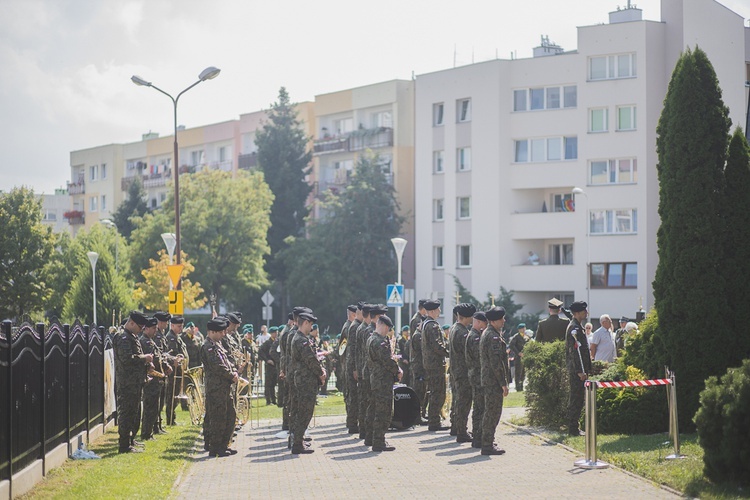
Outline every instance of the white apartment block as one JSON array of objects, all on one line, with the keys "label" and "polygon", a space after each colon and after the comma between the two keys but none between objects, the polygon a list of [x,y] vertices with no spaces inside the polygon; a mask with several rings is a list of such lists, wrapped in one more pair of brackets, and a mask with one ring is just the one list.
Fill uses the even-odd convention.
[{"label": "white apartment block", "polygon": [[[529,59],[495,60],[418,76],[416,80],[415,135],[416,285],[418,296],[443,298],[448,312],[455,302],[454,274],[479,299],[504,287],[513,293],[526,312],[546,311],[546,300],[555,295],[567,303],[587,299],[592,319],[602,314],[634,316],[641,306],[647,311],[653,306],[652,284],[658,260],[656,234],[659,227],[656,128],[673,68],[682,50],[699,45],[713,62],[734,125],[745,126],[745,80],[749,80],[750,32],[742,17],[712,0],[661,0],[661,21],[642,20],[640,9],[628,8],[610,13],[610,23],[578,28],[578,50],[566,51],[544,40]],[[529,261],[530,251],[538,257],[538,265]]]},{"label": "white apartment block", "polygon": [[58,233],[66,232],[71,233],[71,227],[65,218],[65,214],[69,211],[70,203],[69,196],[66,189],[62,188],[58,188],[53,195],[43,194],[39,195],[42,202],[42,222],[51,228],[53,232]]}]

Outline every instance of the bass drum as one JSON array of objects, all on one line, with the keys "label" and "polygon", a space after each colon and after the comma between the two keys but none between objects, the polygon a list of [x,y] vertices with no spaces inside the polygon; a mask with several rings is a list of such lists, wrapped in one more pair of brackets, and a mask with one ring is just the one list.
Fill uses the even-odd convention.
[{"label": "bass drum", "polygon": [[419,420],[421,408],[416,392],[411,388],[402,384],[394,385],[394,409],[391,423],[391,427],[398,430],[403,430],[413,426]]}]

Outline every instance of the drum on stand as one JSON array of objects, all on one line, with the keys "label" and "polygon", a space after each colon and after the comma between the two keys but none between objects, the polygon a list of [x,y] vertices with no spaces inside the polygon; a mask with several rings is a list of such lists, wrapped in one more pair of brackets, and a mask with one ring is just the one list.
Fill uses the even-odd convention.
[{"label": "drum on stand", "polygon": [[399,430],[403,430],[411,427],[419,421],[420,413],[421,409],[419,400],[415,391],[411,388],[403,384],[394,385],[394,409],[391,423],[391,427]]}]

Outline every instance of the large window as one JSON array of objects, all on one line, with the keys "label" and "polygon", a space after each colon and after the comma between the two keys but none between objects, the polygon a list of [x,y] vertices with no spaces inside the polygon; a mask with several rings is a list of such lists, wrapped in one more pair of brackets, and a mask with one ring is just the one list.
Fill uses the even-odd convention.
[{"label": "large window", "polygon": [[590,234],[633,234],[637,233],[637,209],[617,209],[615,210],[592,210],[590,213]]},{"label": "large window", "polygon": [[592,185],[629,183],[633,183],[637,182],[637,161],[634,157],[624,159],[596,160],[590,161],[590,182]]},{"label": "large window", "polygon": [[513,91],[513,106],[514,111],[540,110],[550,109],[571,108],[577,107],[577,88],[574,84],[573,86],[563,86],[543,87],[524,89],[517,89]]},{"label": "large window", "polygon": [[630,53],[624,54],[593,57],[589,58],[589,80],[599,80],[636,77],[636,53]]},{"label": "large window", "polygon": [[471,169],[471,148],[457,148],[457,171],[467,171]]},{"label": "large window", "polygon": [[564,108],[573,108],[577,107],[577,88],[574,84],[573,86],[567,86],[563,87],[564,97]]},{"label": "large window", "polygon": [[457,197],[457,211],[458,219],[467,219],[471,218],[471,197]]},{"label": "large window", "polygon": [[94,165],[89,167],[90,177],[90,181],[96,181],[98,177],[98,165]]},{"label": "large window", "polygon": [[573,265],[573,244],[554,244],[549,246],[549,265]]},{"label": "large window", "polygon": [[551,195],[552,212],[575,212],[575,206],[574,202],[573,195],[569,193],[562,194],[555,194]]},{"label": "large window", "polygon": [[617,108],[617,130],[621,131],[636,130],[636,106],[621,106]]},{"label": "large window", "polygon": [[90,196],[90,204],[89,211],[92,212],[96,212],[98,209],[97,204],[98,206],[98,199],[96,196],[92,196],[91,198]]},{"label": "large window", "polygon": [[471,99],[461,99],[457,101],[457,122],[467,122],[471,121]]},{"label": "large window", "polygon": [[335,120],[334,125],[337,134],[341,135],[353,131],[354,127],[354,123],[352,118],[343,118],[345,119]]},{"label": "large window", "polygon": [[604,132],[608,131],[608,108],[594,108],[589,110],[589,132]]},{"label": "large window", "polygon": [[464,268],[471,267],[471,245],[459,245],[457,248],[457,255],[458,259],[457,264],[459,268]]},{"label": "large window", "polygon": [[433,246],[433,267],[436,269],[443,269],[444,265],[443,246]]},{"label": "large window", "polygon": [[637,263],[592,263],[590,280],[592,288],[637,288]]},{"label": "large window", "polygon": [[434,103],[433,106],[433,126],[442,126],[444,123],[444,103]]},{"label": "large window", "polygon": [[101,179],[106,179],[107,177],[107,165],[103,163],[100,166],[100,173]]},{"label": "large window", "polygon": [[444,173],[444,150],[433,151],[433,173]]},{"label": "large window", "polygon": [[515,162],[539,162],[556,161],[577,159],[577,137],[550,137],[546,138],[523,139],[515,141]]},{"label": "large window", "polygon": [[444,221],[444,204],[443,199],[433,199],[433,221]]}]

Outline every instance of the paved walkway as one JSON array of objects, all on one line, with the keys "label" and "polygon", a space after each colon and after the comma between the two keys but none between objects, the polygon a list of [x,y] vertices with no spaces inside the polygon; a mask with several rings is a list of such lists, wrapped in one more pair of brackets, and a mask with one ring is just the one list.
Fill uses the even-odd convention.
[{"label": "paved walkway", "polygon": [[[507,451],[503,456],[482,456],[467,444],[459,444],[446,432],[428,432],[424,426],[414,430],[387,434],[386,439],[398,448],[394,452],[374,453],[359,440],[347,434],[343,417],[321,417],[310,431],[316,453],[294,457],[286,448],[286,440],[274,437],[280,431],[280,421],[264,421],[257,429],[243,428],[234,444],[239,454],[223,458],[208,458],[206,451],[198,453],[176,487],[177,497],[206,499],[221,498],[379,498],[394,494],[399,498],[479,498],[502,497],[537,498],[675,498],[675,496],[653,484],[615,469],[593,470],[576,469],[572,464],[579,456],[501,423],[496,434],[496,443]],[[505,420],[524,409],[507,409],[502,413]]]}]

